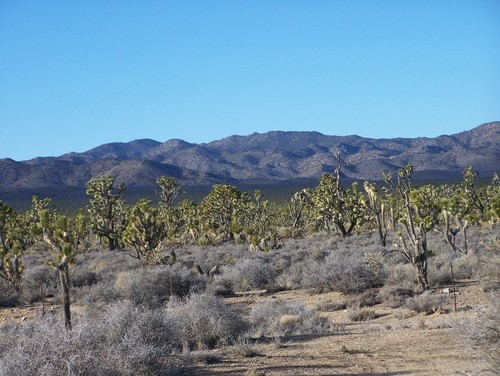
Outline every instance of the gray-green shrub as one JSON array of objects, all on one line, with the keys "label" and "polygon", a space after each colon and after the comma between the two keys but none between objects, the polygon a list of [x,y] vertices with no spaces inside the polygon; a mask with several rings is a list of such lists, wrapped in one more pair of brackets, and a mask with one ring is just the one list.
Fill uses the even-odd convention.
[{"label": "gray-green shrub", "polygon": [[382,280],[364,261],[360,252],[347,252],[343,250],[334,250],[322,261],[310,260],[303,269],[303,286],[320,292],[327,291],[336,291],[344,293],[359,293],[371,287],[377,287],[382,284]]},{"label": "gray-green shrub", "polygon": [[242,259],[235,262],[234,265],[227,265],[222,268],[222,279],[229,281],[232,287],[233,291],[247,291],[257,289],[272,289],[275,283],[276,271],[272,268],[270,264],[261,259]]},{"label": "gray-green shrub", "polygon": [[55,376],[70,375],[106,376],[147,374],[164,375],[178,374],[179,359],[173,358],[170,354],[175,345],[172,340],[174,328],[166,317],[160,311],[135,306],[129,302],[120,302],[109,305],[106,309],[93,310],[83,313],[79,318],[74,320],[72,330],[66,330],[62,322],[54,316],[49,315],[21,324],[11,324],[1,328],[0,345],[0,375],[10,376],[33,375]]},{"label": "gray-green shrub", "polygon": [[236,307],[229,304],[221,298],[207,293],[193,293],[184,300],[179,298],[172,299],[168,302],[167,309],[167,315],[171,321],[174,330],[173,337],[174,342],[184,350],[202,349],[211,348],[221,345],[225,345],[233,343],[239,336],[247,330],[247,324],[244,320],[240,312]]},{"label": "gray-green shrub", "polygon": [[266,337],[277,337],[286,335],[315,334],[328,333],[330,326],[329,321],[319,315],[314,307],[306,306],[302,301],[286,301],[278,299],[267,299],[258,302],[253,306],[250,312],[250,317],[252,325],[252,331]]},{"label": "gray-green shrub", "polygon": [[121,299],[129,300],[136,305],[144,305],[152,308],[159,307],[173,295],[182,296],[188,295],[191,291],[204,291],[206,280],[194,270],[176,264],[172,266],[146,266],[140,269],[118,273],[114,284],[114,288],[117,296]]}]

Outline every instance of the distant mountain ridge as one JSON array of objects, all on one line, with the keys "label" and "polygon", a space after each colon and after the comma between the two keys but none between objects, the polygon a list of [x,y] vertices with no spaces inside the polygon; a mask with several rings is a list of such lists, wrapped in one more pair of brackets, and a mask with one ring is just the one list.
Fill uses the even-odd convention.
[{"label": "distant mountain ridge", "polygon": [[217,183],[236,184],[248,182],[269,182],[299,179],[318,179],[323,173],[332,172],[336,164],[335,153],[340,152],[342,160],[346,162],[341,171],[348,178],[374,181],[381,180],[383,172],[393,172],[411,162],[416,172],[422,177],[446,179],[459,177],[465,167],[472,166],[485,178],[500,170],[500,122],[490,122],[460,133],[432,138],[406,138],[374,139],[355,136],[328,136],[317,132],[275,131],[264,133],[254,133],[247,136],[231,136],[208,143],[194,144],[176,139],[160,142],[148,139],[135,140],[127,143],[108,143],[82,153],[70,153],[55,157],[42,157],[20,162],[8,159],[0,159],[0,192],[45,188],[54,190],[72,187],[84,187],[89,180],[98,176],[113,175],[117,183],[124,182],[127,187],[154,187],[156,178],[163,175],[175,177],[184,185],[211,185]]}]

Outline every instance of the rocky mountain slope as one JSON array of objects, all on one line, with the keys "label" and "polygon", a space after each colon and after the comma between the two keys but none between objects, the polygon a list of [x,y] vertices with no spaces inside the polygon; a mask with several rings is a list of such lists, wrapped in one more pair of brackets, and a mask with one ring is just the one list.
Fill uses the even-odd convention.
[{"label": "rocky mountain slope", "polygon": [[232,136],[205,144],[193,144],[180,140],[169,140],[163,143],[149,139],[137,140],[126,143],[112,143],[102,145],[83,153],[71,153],[56,157],[37,158],[20,162],[9,159],[0,159],[0,192],[35,189],[59,189],[75,187],[84,187],[91,178],[103,175],[113,175],[118,182],[125,182],[128,187],[154,187],[156,178],[163,175],[175,177],[184,185],[209,185],[217,183],[237,184],[254,182],[262,184],[296,179],[317,179],[324,173],[332,171],[336,164],[335,153],[340,152],[342,160],[346,162],[342,170],[347,178],[375,181],[381,179],[383,172],[393,172],[410,162],[414,165],[416,174],[423,178],[445,180],[459,178],[464,168],[471,166],[486,178],[500,170],[500,121],[480,125],[471,130],[451,135],[444,135],[434,138],[408,138],[374,139],[355,136],[330,136],[315,132],[291,132],[275,131],[262,134],[256,133],[246,136]]}]

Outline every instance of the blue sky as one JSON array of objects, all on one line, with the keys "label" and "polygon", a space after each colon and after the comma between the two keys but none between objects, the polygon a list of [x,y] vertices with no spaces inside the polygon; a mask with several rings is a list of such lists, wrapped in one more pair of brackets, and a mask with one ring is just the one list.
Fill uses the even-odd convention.
[{"label": "blue sky", "polygon": [[24,160],[39,156],[55,156],[74,151],[82,152],[107,142],[125,142],[142,138],[164,141],[177,138],[196,143],[209,142],[235,134],[243,135],[274,130],[304,131],[313,130],[329,135],[357,135],[374,138],[434,136],[457,133],[487,122],[500,120],[500,0],[374,1],[353,0],[305,1],[286,0],[120,1],[27,1],[4,0],[0,4],[0,157]]}]

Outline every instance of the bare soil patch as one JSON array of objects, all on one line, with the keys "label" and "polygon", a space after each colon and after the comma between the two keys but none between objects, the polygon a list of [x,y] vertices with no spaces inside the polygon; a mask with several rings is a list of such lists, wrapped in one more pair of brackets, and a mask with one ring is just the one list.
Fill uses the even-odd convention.
[{"label": "bare soil patch", "polygon": [[[370,308],[376,311],[376,318],[365,322],[351,322],[346,309],[332,312],[319,312],[330,320],[332,330],[330,334],[291,336],[278,339],[268,338],[254,338],[254,354],[247,356],[237,354],[228,347],[205,351],[198,359],[206,359],[199,362],[197,375],[245,375],[249,376],[264,375],[268,376],[281,375],[385,375],[496,375],[484,361],[465,348],[460,337],[460,327],[477,319],[477,315],[487,307],[487,299],[479,283],[468,282],[457,285],[457,310],[454,309],[453,295],[437,290],[432,294],[444,294],[445,302],[431,315],[415,313],[404,307],[392,308],[380,303]],[[326,302],[343,302],[348,300],[348,296],[337,293],[313,294],[304,290],[266,294],[244,295],[227,298],[228,301],[249,310],[254,303],[263,299],[279,299],[301,301],[311,306],[320,307]],[[0,309],[0,325],[10,322],[25,322],[35,315],[41,314],[42,310],[40,303],[29,307]],[[61,308],[46,301],[45,311],[62,315]],[[78,307],[74,307],[74,315],[78,316]],[[192,358],[197,359],[195,352]]]},{"label": "bare soil patch", "polygon": [[[460,326],[471,320],[475,320],[478,313],[485,308],[486,302],[481,286],[475,282],[459,285],[457,297],[457,311],[454,310],[453,294],[446,294],[445,302],[435,313],[428,315],[415,313],[403,307],[391,308],[380,304],[373,307],[378,318],[364,322],[351,322],[347,315],[347,310],[320,313],[329,318],[334,332],[326,335],[309,335],[282,338],[278,345],[274,339],[256,339],[259,356],[248,357],[231,355],[226,349],[216,350],[221,356],[221,362],[206,366],[206,375],[409,375],[493,375],[483,360],[477,357],[464,347],[459,335]],[[278,299],[299,300],[316,307],[325,302],[334,301],[345,301],[347,297],[338,293],[311,294],[305,290],[281,292],[265,296],[230,298],[233,303],[249,306],[260,299]],[[437,290],[434,294],[441,294],[443,290]]]}]

